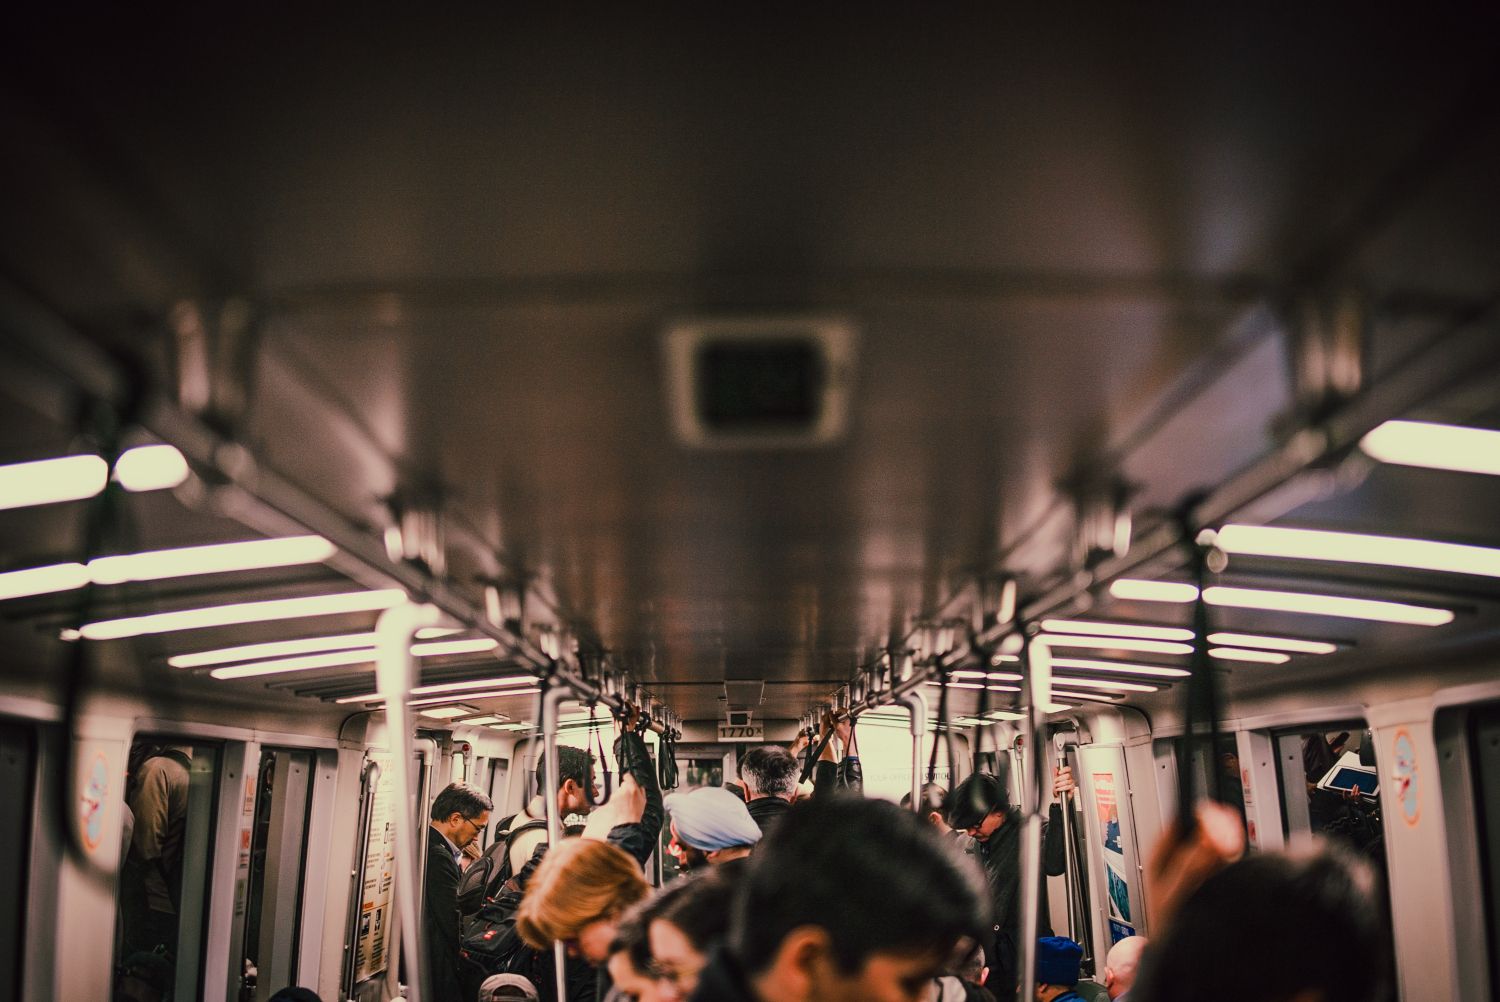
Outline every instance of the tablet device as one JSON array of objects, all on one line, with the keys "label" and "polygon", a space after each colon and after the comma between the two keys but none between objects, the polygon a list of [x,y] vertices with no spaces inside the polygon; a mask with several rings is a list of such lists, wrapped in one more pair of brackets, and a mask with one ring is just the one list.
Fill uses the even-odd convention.
[{"label": "tablet device", "polygon": [[1371,798],[1378,797],[1379,788],[1376,770],[1361,764],[1357,753],[1346,752],[1328,773],[1316,784],[1317,788],[1342,793],[1346,793],[1356,790],[1363,796]]}]

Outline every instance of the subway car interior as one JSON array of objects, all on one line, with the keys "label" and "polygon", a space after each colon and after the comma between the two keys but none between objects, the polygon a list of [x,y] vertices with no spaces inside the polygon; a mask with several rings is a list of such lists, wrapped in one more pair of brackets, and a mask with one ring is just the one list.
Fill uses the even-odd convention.
[{"label": "subway car interior", "polygon": [[[1146,862],[1188,804],[1208,797],[1234,808],[1250,854],[1278,853],[1318,836],[1350,846],[1381,873],[1391,957],[1329,960],[1388,966],[1389,999],[1500,998],[1500,16],[1475,4],[1385,14],[1349,4],[1295,9],[797,8],[357,11],[345,14],[169,6],[12,11],[0,82],[0,832],[0,1000],[139,998],[258,1002],[293,984],[331,1000],[428,999],[420,910],[429,806],[450,781],[476,785],[495,805],[479,848],[538,791],[533,772],[546,749],[601,747],[635,717],[667,786],[723,785],[757,744],[822,746],[837,720],[853,723],[868,797],[926,805],[924,786],[994,771],[1027,817],[1044,815],[1057,768],[1070,766],[1064,873],[1045,877],[1050,927],[1081,944],[1083,977],[1101,982],[1112,942],[1160,933]],[[177,868],[131,868],[146,831],[171,817]],[[647,882],[677,880],[669,855],[656,852]]]}]

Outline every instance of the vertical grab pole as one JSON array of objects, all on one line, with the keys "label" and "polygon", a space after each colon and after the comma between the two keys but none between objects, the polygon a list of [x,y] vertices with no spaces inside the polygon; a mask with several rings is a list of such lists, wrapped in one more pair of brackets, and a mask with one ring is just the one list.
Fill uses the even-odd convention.
[{"label": "vertical grab pole", "polygon": [[409,691],[419,683],[419,663],[411,651],[411,643],[418,628],[437,624],[441,618],[439,611],[431,605],[417,605],[409,601],[382,612],[376,627],[377,690],[385,705],[393,761],[392,782],[395,799],[396,851],[395,878],[403,957],[409,977],[408,1002],[431,998],[419,906],[422,896],[420,876],[425,858],[425,838],[412,811],[413,780],[414,724],[408,703]]},{"label": "vertical grab pole", "polygon": [[[546,819],[549,848],[554,849],[560,844],[562,836],[562,822],[558,799],[558,789],[561,781],[557,747],[557,742],[561,704],[571,697],[570,689],[553,673],[549,673],[545,681],[545,688],[541,702],[541,719],[543,742],[544,769],[547,787],[544,793]],[[554,942],[553,957],[557,991],[556,999],[566,999],[566,956],[564,943]]]},{"label": "vertical grab pole", "polygon": [[901,696],[898,702],[907,709],[910,715],[910,731],[912,739],[912,808],[920,816],[925,813],[922,792],[923,783],[922,760],[922,745],[927,726],[928,703],[921,691],[913,690]]},{"label": "vertical grab pole", "polygon": [[1045,639],[1032,636],[1026,646],[1028,706],[1022,728],[1031,754],[1031,781],[1020,851],[1022,900],[1018,941],[1018,999],[1032,999],[1035,994],[1035,969],[1042,883],[1042,835],[1046,782],[1046,755],[1037,738],[1046,732],[1046,708],[1051,702],[1051,667],[1050,650]]}]

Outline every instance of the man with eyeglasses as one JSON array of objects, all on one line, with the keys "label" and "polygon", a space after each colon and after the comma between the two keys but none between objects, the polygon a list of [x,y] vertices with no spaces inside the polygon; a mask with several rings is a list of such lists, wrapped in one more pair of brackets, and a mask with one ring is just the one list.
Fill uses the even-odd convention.
[{"label": "man with eyeglasses", "polygon": [[423,906],[430,997],[437,1002],[460,1002],[463,996],[459,972],[461,937],[461,920],[457,897],[461,873],[460,861],[464,847],[471,843],[489,822],[492,802],[477,789],[465,783],[453,783],[438,793],[431,806]]}]

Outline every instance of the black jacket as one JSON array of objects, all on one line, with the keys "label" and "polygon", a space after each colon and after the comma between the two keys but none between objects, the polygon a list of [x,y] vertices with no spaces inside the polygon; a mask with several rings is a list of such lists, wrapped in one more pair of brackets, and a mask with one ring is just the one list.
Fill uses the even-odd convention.
[{"label": "black jacket", "polygon": [[423,918],[427,952],[426,965],[433,1002],[464,1002],[459,973],[461,937],[461,919],[457,901],[460,870],[444,837],[428,824],[427,828],[428,846],[423,901]]},{"label": "black jacket", "polygon": [[[1020,837],[1024,820],[1019,810],[1012,809],[999,829],[985,842],[974,841],[974,851],[984,867],[991,894],[993,922],[991,942],[985,945],[991,974],[985,985],[999,1000],[1014,998],[1017,982],[1017,946],[1019,941],[1021,904]],[[1055,803],[1050,806],[1048,819],[1043,826],[1043,863],[1045,875],[1060,876],[1066,869],[1066,852],[1061,821],[1061,807]],[[1040,937],[1051,935],[1046,883],[1043,879],[1038,925],[1034,935]]]},{"label": "black jacket", "polygon": [[847,756],[837,764],[831,761],[819,760],[815,765],[813,777],[815,798],[822,798],[837,793],[862,797],[862,768],[858,756]]},{"label": "black jacket", "polygon": [[747,802],[747,808],[752,818],[760,828],[763,834],[768,834],[771,826],[790,809],[790,801],[774,796],[765,796]]}]

